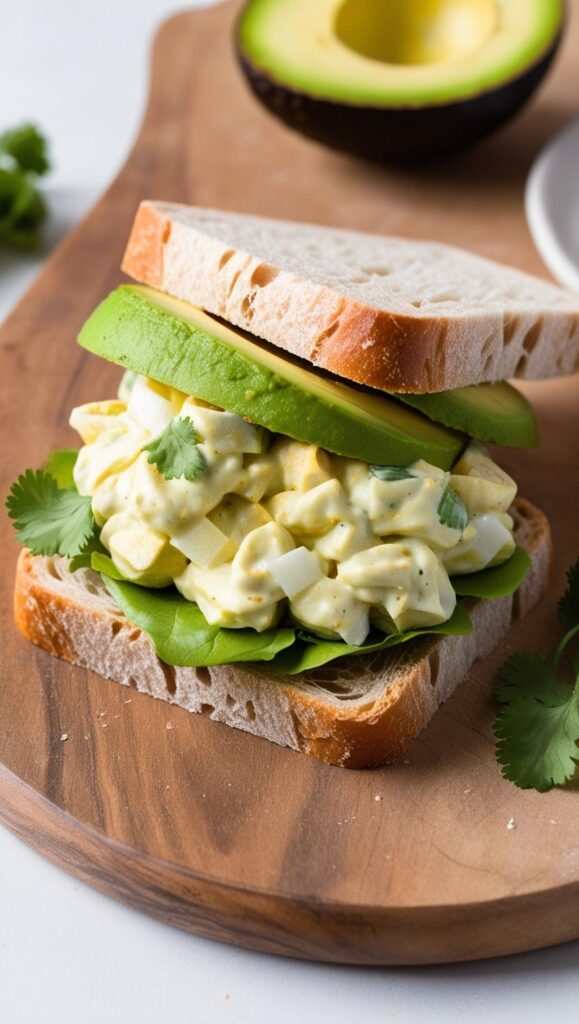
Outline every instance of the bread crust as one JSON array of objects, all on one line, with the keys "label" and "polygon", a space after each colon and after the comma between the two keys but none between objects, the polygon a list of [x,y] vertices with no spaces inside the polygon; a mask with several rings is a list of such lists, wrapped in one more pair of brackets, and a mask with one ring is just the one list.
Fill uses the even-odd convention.
[{"label": "bread crust", "polygon": [[[528,378],[547,377],[571,373],[579,368],[579,304],[559,289],[522,274],[527,286],[535,280],[538,291],[547,289],[550,299],[538,311],[513,302],[513,308],[483,312],[478,308],[455,315],[389,312],[342,293],[338,288],[292,274],[240,249],[235,250],[216,238],[181,223],[178,214],[183,206],[145,201],[139,207],[123,260],[122,269],[136,280],[190,302],[263,339],[340,376],[374,388],[394,392],[427,393],[513,377]],[[513,274],[512,270],[491,264],[492,273]],[[488,267],[490,262],[479,260],[480,268]]]},{"label": "bread crust", "polygon": [[[27,639],[50,653],[193,712],[209,713],[211,718],[313,756],[329,764],[359,769],[384,765],[405,753],[414,737],[427,725],[439,705],[453,693],[476,659],[487,655],[504,638],[513,620],[525,616],[546,589],[552,555],[550,530],[545,515],[524,499],[518,499],[513,507],[518,542],[530,553],[533,563],[516,597],[469,602],[474,629],[470,636],[427,638],[376,655],[344,659],[329,673],[323,669],[309,676],[279,679],[267,675],[267,665],[241,667],[230,665],[199,669],[167,667],[155,654],[151,641],[116,609],[98,577],[88,569],[70,575],[66,560],[34,556],[24,549],[18,561],[14,601],[16,625]],[[343,688],[341,699],[335,698],[336,678]]]}]

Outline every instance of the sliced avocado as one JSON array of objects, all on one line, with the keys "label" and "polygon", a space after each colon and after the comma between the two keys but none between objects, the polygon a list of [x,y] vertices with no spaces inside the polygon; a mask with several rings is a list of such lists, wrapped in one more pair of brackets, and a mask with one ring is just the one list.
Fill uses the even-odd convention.
[{"label": "sliced avocado", "polygon": [[498,126],[520,108],[542,78],[556,50],[564,19],[564,0],[323,0],[249,0],[242,11],[237,30],[238,57],[253,90],[268,109],[294,128],[329,145],[379,159],[413,160],[455,150],[481,137]]},{"label": "sliced avocado", "polygon": [[372,395],[326,378],[268,350],[190,304],[143,286],[122,285],[100,304],[82,328],[78,341],[83,347],[118,364],[245,417],[273,431],[323,446],[333,452],[375,464],[407,465],[421,457],[444,470],[450,468],[465,445],[464,436],[439,425],[390,398]]},{"label": "sliced avocado", "polygon": [[419,395],[407,394],[396,396],[403,402],[417,409],[434,421],[459,430],[478,440],[491,442],[508,447],[533,448],[539,445],[539,432],[531,404],[521,393],[505,381],[495,383],[485,383],[445,392]]}]

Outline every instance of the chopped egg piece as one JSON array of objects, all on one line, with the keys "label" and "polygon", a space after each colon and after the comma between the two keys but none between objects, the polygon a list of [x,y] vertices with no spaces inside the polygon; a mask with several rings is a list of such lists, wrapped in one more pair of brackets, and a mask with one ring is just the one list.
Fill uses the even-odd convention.
[{"label": "chopped egg piece", "polygon": [[237,547],[249,533],[271,521],[271,516],[263,505],[257,502],[251,502],[236,494],[225,497],[209,514],[209,519],[221,530],[232,539]]},{"label": "chopped egg piece", "polygon": [[316,553],[326,559],[340,562],[349,558],[357,552],[373,546],[376,542],[376,538],[372,531],[366,513],[353,510],[351,519],[339,522],[326,533],[314,540],[313,546]]},{"label": "chopped egg piece", "polygon": [[325,533],[331,526],[348,516],[346,495],[339,481],[332,478],[304,493],[293,491],[286,491],[273,496],[269,501],[267,506],[274,520],[278,521],[288,529],[299,535],[313,535]]},{"label": "chopped egg piece", "polygon": [[476,572],[504,561],[511,556],[515,548],[515,543],[512,533],[497,516],[491,513],[487,513],[478,516],[474,516],[458,544],[452,549],[443,553],[443,562],[449,574],[462,574]]},{"label": "chopped egg piece", "polygon": [[282,485],[279,489],[290,491],[295,490],[303,492],[309,491],[321,484],[332,479],[332,470],[329,456],[318,446],[297,441],[289,438],[281,437],[276,440],[273,446],[272,456],[281,467]]},{"label": "chopped egg piece", "polygon": [[347,643],[358,646],[362,644],[369,630],[369,607],[357,598],[354,590],[341,580],[323,577],[306,589],[295,595],[291,603],[292,616],[303,626],[322,636],[340,638]]},{"label": "chopped egg piece", "polygon": [[134,419],[152,435],[156,435],[164,430],[174,418],[176,414],[173,404],[169,396],[169,389],[167,389],[167,398],[162,394],[158,386],[154,386],[146,377],[138,376],[131,389],[129,397],[127,411]]},{"label": "chopped egg piece", "polygon": [[291,598],[302,591],[320,578],[322,574],[318,560],[306,547],[300,546],[270,561],[268,567],[271,574],[286,596]]},{"label": "chopped egg piece", "polygon": [[126,406],[124,402],[117,400],[109,400],[91,403],[73,408],[69,420],[70,426],[78,432],[85,444],[91,444],[103,433],[111,429],[111,417],[118,418],[115,426],[118,431],[121,422],[125,425],[126,418],[122,416],[126,411]]},{"label": "chopped egg piece", "polygon": [[232,558],[236,551],[236,545],[231,538],[224,534],[208,517],[202,517],[174,532],[171,537],[171,544],[184,554],[190,561],[203,568],[207,568]]},{"label": "chopped egg piece", "polygon": [[492,461],[480,446],[471,443],[455,466],[451,478],[452,485],[464,502],[470,514],[474,516],[485,512],[505,513],[515,498],[517,487],[511,477]]},{"label": "chopped egg piece", "polygon": [[101,532],[101,541],[108,548],[117,567],[127,579],[152,587],[161,587],[166,586],[185,569],[186,560],[182,553],[174,549],[169,542],[169,538],[158,531],[150,529],[137,519],[129,515],[121,513],[110,518],[104,525]]},{"label": "chopped egg piece", "polygon": [[261,453],[263,442],[263,430],[251,424],[234,414],[197,405],[193,399],[187,399],[182,405],[179,415],[183,418],[191,418],[196,433],[204,443],[213,449],[216,454],[241,453]]}]

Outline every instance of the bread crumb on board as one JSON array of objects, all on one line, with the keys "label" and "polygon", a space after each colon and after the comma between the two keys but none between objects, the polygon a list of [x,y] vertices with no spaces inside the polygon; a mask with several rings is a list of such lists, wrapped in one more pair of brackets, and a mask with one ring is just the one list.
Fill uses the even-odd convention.
[{"label": "bread crumb on board", "polygon": [[63,742],[69,739],[68,734],[69,733],[64,732],[61,734],[60,741]]},{"label": "bread crumb on board", "polygon": [[515,820],[512,817],[507,820],[506,826],[507,830],[515,830],[517,827]]}]

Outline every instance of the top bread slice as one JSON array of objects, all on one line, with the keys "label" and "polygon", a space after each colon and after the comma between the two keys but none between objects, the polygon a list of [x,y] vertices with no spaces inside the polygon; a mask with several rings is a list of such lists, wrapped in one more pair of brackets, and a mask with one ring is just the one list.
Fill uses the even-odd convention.
[{"label": "top bread slice", "polygon": [[508,378],[539,378],[570,374],[579,368],[579,298],[545,281],[443,244],[393,238],[147,200],[138,210],[123,261],[123,270],[134,279],[187,301],[295,355],[346,379],[391,392],[428,393]]}]

